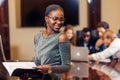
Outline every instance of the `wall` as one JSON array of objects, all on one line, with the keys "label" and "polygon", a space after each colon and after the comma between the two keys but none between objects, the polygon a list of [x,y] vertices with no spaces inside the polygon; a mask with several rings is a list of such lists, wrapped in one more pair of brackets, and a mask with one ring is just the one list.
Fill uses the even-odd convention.
[{"label": "wall", "polygon": [[[34,47],[33,43],[34,35],[42,29],[44,28],[21,28],[20,25],[20,4],[19,6],[20,0],[8,0],[9,6],[9,18],[10,32],[10,36],[11,58],[12,59],[17,60],[15,59],[26,60],[30,60],[34,58]],[[101,10],[102,19],[103,21],[107,21],[110,25],[111,29],[115,31],[116,33],[119,27],[120,29],[119,25],[120,26],[119,22],[120,20],[120,9],[119,11],[120,6],[119,3],[120,5],[120,0],[101,0],[102,2],[102,8],[101,6],[102,12]],[[79,15],[80,21],[80,25],[79,25],[75,27],[74,26],[75,30],[81,30],[82,28],[87,26],[88,25],[87,12],[87,0],[80,0],[79,13],[81,14]]]},{"label": "wall", "polygon": [[37,32],[41,29],[37,28],[20,28],[19,22],[20,18],[19,20],[20,17],[18,11],[19,13],[19,0],[8,0],[9,2],[8,1],[9,5],[9,17],[10,33],[10,43],[11,47],[10,45],[11,49],[10,48],[11,52],[11,59],[17,60],[15,59],[26,60],[33,59],[34,54],[34,50],[33,43],[34,36],[36,33]]},{"label": "wall", "polygon": [[106,21],[110,24],[110,28],[115,32],[119,31],[117,30],[120,29],[120,14],[119,16],[120,12],[120,0],[101,0],[102,2],[102,8],[101,6],[102,10],[101,15],[102,16],[102,20]]}]

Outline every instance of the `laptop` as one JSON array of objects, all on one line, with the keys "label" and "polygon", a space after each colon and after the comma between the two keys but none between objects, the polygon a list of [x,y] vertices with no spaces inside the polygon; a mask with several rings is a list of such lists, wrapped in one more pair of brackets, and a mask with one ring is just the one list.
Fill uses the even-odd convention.
[{"label": "laptop", "polygon": [[87,78],[89,74],[88,67],[88,56],[89,52],[88,48],[83,47],[79,47],[73,46],[71,48],[71,62],[72,62],[70,71],[70,75],[75,76],[73,77],[83,78]]},{"label": "laptop", "polygon": [[71,49],[71,61],[84,62],[88,62],[88,56],[89,52],[88,48],[84,47],[80,47],[72,46]]}]

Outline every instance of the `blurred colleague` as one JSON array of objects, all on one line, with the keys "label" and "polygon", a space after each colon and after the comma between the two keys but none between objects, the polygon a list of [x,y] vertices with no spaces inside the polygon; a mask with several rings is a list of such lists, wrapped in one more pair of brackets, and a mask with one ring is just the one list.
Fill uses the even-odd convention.
[{"label": "blurred colleague", "polygon": [[120,40],[113,31],[109,30],[105,31],[107,32],[104,32],[101,38],[102,39],[104,44],[106,47],[107,48],[102,51],[94,54],[92,54],[88,56],[89,60],[98,60],[105,59],[113,55],[118,58],[120,58],[120,51],[119,53],[120,49],[120,46],[119,48],[120,42]]},{"label": "blurred colleague", "polygon": [[96,40],[92,37],[91,30],[88,28],[83,28],[82,33],[82,37],[80,37],[77,41],[77,46],[81,46],[86,47],[88,48],[90,53],[94,53],[96,50],[95,51],[95,46]]},{"label": "blurred colleague", "polygon": [[64,29],[64,33],[67,37],[68,41],[72,44],[71,45],[75,46],[76,44],[76,37],[75,32],[72,25],[68,24],[69,25],[66,25]]},{"label": "blurred colleague", "polygon": [[109,29],[109,24],[107,22],[101,21],[103,22],[99,22],[97,26],[97,30],[96,28],[98,35],[98,39],[95,45],[95,48],[97,52],[103,51],[105,48],[105,46],[104,46],[102,38],[101,38],[104,32]]}]

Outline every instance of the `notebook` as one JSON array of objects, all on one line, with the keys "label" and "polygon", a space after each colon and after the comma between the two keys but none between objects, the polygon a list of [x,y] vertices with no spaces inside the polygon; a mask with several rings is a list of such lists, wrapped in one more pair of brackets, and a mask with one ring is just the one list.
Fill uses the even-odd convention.
[{"label": "notebook", "polygon": [[85,62],[88,62],[88,54],[89,52],[88,48],[84,47],[80,47],[72,46],[71,49],[71,61]]}]

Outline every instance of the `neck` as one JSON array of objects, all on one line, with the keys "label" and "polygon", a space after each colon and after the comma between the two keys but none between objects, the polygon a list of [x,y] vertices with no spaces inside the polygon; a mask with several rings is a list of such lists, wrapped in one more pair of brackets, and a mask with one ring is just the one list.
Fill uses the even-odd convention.
[{"label": "neck", "polygon": [[51,29],[47,29],[45,30],[46,34],[50,35],[54,34],[54,31],[50,30]]},{"label": "neck", "polygon": [[48,37],[54,34],[54,31],[50,30],[52,29],[47,28],[43,33],[43,37],[47,38]]}]

